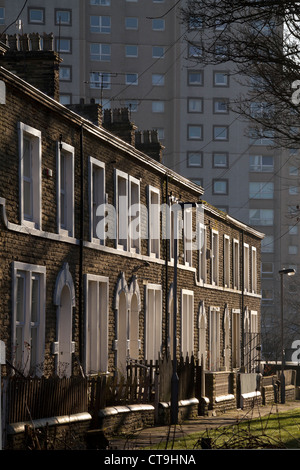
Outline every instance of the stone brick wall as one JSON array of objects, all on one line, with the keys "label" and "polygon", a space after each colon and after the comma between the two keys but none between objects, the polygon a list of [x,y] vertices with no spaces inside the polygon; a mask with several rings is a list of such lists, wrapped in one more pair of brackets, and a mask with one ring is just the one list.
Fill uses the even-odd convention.
[{"label": "stone brick wall", "polygon": [[[84,354],[84,299],[83,276],[87,274],[109,276],[109,337],[108,366],[111,371],[115,368],[115,352],[112,346],[115,338],[116,318],[114,307],[115,289],[121,272],[127,282],[135,275],[139,284],[142,308],[139,325],[139,336],[141,340],[140,358],[144,358],[145,300],[145,286],[150,283],[161,284],[163,293],[162,332],[163,349],[168,346],[168,294],[174,278],[173,266],[166,263],[167,241],[161,240],[160,260],[148,257],[148,240],[142,240],[140,256],[135,256],[131,253],[115,250],[114,240],[109,240],[104,248],[97,247],[89,243],[89,220],[88,157],[92,155],[96,159],[105,163],[106,173],[106,190],[109,204],[114,204],[114,173],[115,167],[140,180],[140,203],[147,206],[147,185],[152,185],[160,190],[161,203],[166,203],[170,194],[183,201],[197,202],[202,194],[202,190],[157,162],[138,152],[131,146],[115,138],[103,128],[101,129],[46,97],[41,98],[31,87],[27,87],[9,74],[1,70],[0,77],[6,84],[6,105],[1,105],[0,178],[0,197],[4,199],[7,220],[15,226],[6,226],[2,217],[0,228],[1,233],[0,244],[1,267],[0,286],[2,297],[0,316],[2,339],[7,343],[7,358],[13,360],[13,351],[11,347],[12,276],[11,265],[15,261],[45,266],[47,274],[46,290],[45,370],[53,372],[55,359],[51,351],[51,346],[56,337],[56,308],[53,303],[53,294],[57,277],[64,263],[68,263],[75,287],[75,306],[73,314],[72,335],[75,346],[73,373],[79,373],[77,357],[82,361]],[[182,288],[194,291],[194,350],[195,356],[199,349],[198,315],[200,302],[204,301],[206,306],[219,306],[221,314],[220,351],[224,348],[223,322],[225,306],[244,310],[245,306],[260,312],[260,295],[241,295],[241,291],[224,288],[223,265],[223,234],[228,234],[231,238],[236,238],[257,248],[258,292],[260,291],[259,271],[260,261],[260,237],[253,231],[206,204],[205,209],[205,223],[208,228],[216,228],[219,233],[219,288],[210,287],[210,260],[207,261],[207,286],[197,285],[198,253],[193,252],[193,268],[186,268],[180,256],[178,275],[178,294]],[[42,229],[40,233],[21,229],[19,213],[19,174],[18,125],[20,121],[41,131],[42,135]],[[56,154],[57,142],[62,141],[75,147],[75,238],[61,241],[57,235],[57,208],[56,189],[57,179]],[[208,233],[206,248],[210,249],[211,238]],[[207,327],[207,349],[209,342],[209,331]],[[222,355],[220,367],[224,367],[224,359]],[[150,268],[145,266],[145,260],[150,264]],[[178,318],[180,318],[180,294]],[[178,323],[178,335],[180,339],[180,327]],[[182,244],[180,244],[180,255],[182,255]],[[178,341],[178,354],[181,349]]]}]

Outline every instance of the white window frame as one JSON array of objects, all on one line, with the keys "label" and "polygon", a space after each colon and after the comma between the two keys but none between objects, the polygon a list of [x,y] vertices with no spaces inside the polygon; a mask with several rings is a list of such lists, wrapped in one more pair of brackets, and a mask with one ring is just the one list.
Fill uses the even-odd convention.
[{"label": "white window frame", "polygon": [[[45,8],[31,7],[29,7],[28,10],[28,22],[29,24],[33,24],[44,25],[45,23]],[[35,12],[37,12],[41,13],[41,18],[39,19],[34,19],[31,14]]]},{"label": "white window frame", "polygon": [[164,46],[152,46],[152,58],[163,59],[165,56],[165,50]]},{"label": "white window frame", "polygon": [[[101,240],[97,235],[96,231],[97,225],[97,216],[101,217],[98,222],[101,222],[105,216],[106,193],[105,192],[105,164],[102,162],[90,156],[89,161],[89,202],[90,206],[89,210],[90,216],[90,228],[89,226],[90,235],[89,237],[91,242],[101,244],[105,244],[105,235],[104,231],[100,232],[102,236]],[[99,183],[98,190],[94,187],[96,178],[98,183]],[[103,206],[98,211],[97,215],[97,210],[99,206]],[[102,227],[104,228],[104,224],[102,223]]]},{"label": "white window frame", "polygon": [[130,72],[125,74],[125,84],[128,85],[137,86],[138,84],[138,73]]},{"label": "white window frame", "polygon": [[[188,83],[188,86],[203,86],[203,71],[195,70],[197,71],[192,70],[188,70],[188,75],[187,79]],[[198,76],[199,74],[199,80],[192,80],[192,77],[194,77]]]},{"label": "white window frame", "polygon": [[193,168],[197,167],[199,168],[203,167],[203,154],[202,152],[194,151],[188,151],[187,154],[187,165],[189,168]]},{"label": "white window frame", "polygon": [[155,18],[153,19],[152,20],[152,30],[155,31],[165,31],[165,20],[160,18]]},{"label": "white window frame", "polygon": [[[106,15],[90,15],[90,32],[93,33],[110,34],[111,32],[111,17]],[[104,24],[104,18],[109,19],[109,25]],[[92,19],[98,20],[96,24],[92,24]]]},{"label": "white window frame", "polygon": [[[250,209],[249,212],[249,221],[250,225],[263,226],[273,226],[274,222],[274,210],[272,209]],[[255,216],[258,215],[258,217]]]},{"label": "white window frame", "polygon": [[128,190],[129,212],[128,211],[129,235],[130,251],[134,253],[141,253],[141,215],[140,192],[140,180],[130,175],[128,181],[129,186]]},{"label": "white window frame", "polygon": [[152,85],[155,86],[164,86],[165,84],[165,75],[163,74],[156,73],[152,74]]},{"label": "white window frame", "polygon": [[[140,180],[126,173],[116,169],[115,172],[115,199],[116,221],[116,248],[126,251],[137,253],[141,253],[141,216],[140,193]],[[123,183],[125,192],[123,201],[120,201],[119,197],[120,188],[118,182],[123,179]],[[120,206],[120,202],[123,204]]]},{"label": "white window frame", "polygon": [[125,56],[128,57],[137,58],[138,56],[138,45],[132,45],[129,44],[125,45]]},{"label": "white window frame", "polygon": [[224,287],[229,288],[230,288],[230,271],[231,273],[230,266],[230,258],[231,260],[230,253],[230,238],[229,236],[225,234],[224,237],[223,241],[224,245],[224,255],[223,253],[224,261],[224,267],[223,265],[224,273]]},{"label": "white window frame", "polygon": [[216,141],[228,141],[229,139],[229,130],[228,126],[224,125],[214,125],[213,128],[213,140]]},{"label": "white window frame", "polygon": [[251,247],[251,281],[252,293],[257,293],[257,252],[256,247]]},{"label": "white window frame", "polygon": [[219,285],[219,232],[213,229],[211,231],[211,283],[214,287]]},{"label": "white window frame", "polygon": [[[146,302],[145,317],[145,360],[154,360],[158,359],[158,355],[161,351],[162,343],[162,286],[157,284],[149,284],[145,286],[145,296]],[[150,304],[150,297],[152,294],[154,297],[154,303]]]},{"label": "white window frame", "polygon": [[111,74],[108,72],[91,72],[90,75],[90,88],[92,89],[96,89],[107,90],[111,89]]},{"label": "white window frame", "polygon": [[241,313],[240,309],[232,309],[232,367],[235,368],[239,368],[241,365]]},{"label": "white window frame", "polygon": [[209,333],[209,352],[210,350],[209,359],[209,371],[220,371],[220,357],[221,353],[220,340],[221,324],[220,311],[220,307],[210,306],[209,310],[210,310],[209,320],[210,324]]},{"label": "white window frame", "polygon": [[162,100],[158,101],[152,101],[152,112],[155,113],[164,113],[165,109],[165,102]]},{"label": "white window frame", "polygon": [[90,0],[90,4],[93,5],[110,6],[111,3],[110,0]]},{"label": "white window frame", "polygon": [[181,352],[185,358],[187,354],[190,358],[194,352],[194,292],[186,289],[182,289],[181,292]]},{"label": "white window frame", "polygon": [[[272,262],[262,262],[261,265],[261,270],[262,278],[265,279],[272,279],[274,275],[274,263]],[[270,267],[272,269],[267,269]]]},{"label": "white window frame", "polygon": [[272,182],[256,182],[252,181],[254,182],[249,182],[249,198],[254,199],[273,199],[274,197],[274,183]]},{"label": "white window frame", "polygon": [[[55,25],[68,26],[70,26],[72,22],[72,10],[70,9],[55,9]],[[67,19],[62,19],[62,17],[65,13],[67,15]]]},{"label": "white window frame", "polygon": [[244,291],[245,293],[250,292],[250,249],[249,244],[245,243],[243,248],[244,252],[244,270],[243,274],[244,278]]},{"label": "white window frame", "polygon": [[207,351],[206,348],[207,326],[206,310],[205,308],[204,301],[200,302],[198,317],[198,323],[199,341],[199,345],[198,358],[200,362],[201,366],[202,364],[202,357],[203,359],[203,367],[206,368]]},{"label": "white window frame", "polygon": [[[90,59],[91,61],[110,62],[111,58],[111,46],[110,44],[102,43],[91,43],[90,46]],[[92,49],[96,47],[97,45],[97,52],[93,52]]]},{"label": "white window frame", "polygon": [[[117,169],[115,169],[115,199],[116,221],[116,248],[124,251],[128,251],[128,238],[129,233],[128,218],[128,203],[129,199],[128,188],[128,174]],[[125,193],[121,195],[123,201],[120,201],[120,188],[119,183],[122,179]]]},{"label": "white window frame", "polygon": [[[214,71],[214,77],[213,82],[215,87],[228,87],[229,85],[229,76],[228,72],[224,71]],[[219,78],[217,77],[221,77],[221,76],[225,79],[221,81],[217,79]]]},{"label": "white window frame", "polygon": [[[270,172],[274,171],[274,157],[271,155],[263,155],[251,154],[249,157],[249,162],[250,172]],[[268,165],[264,162],[264,158],[272,158],[272,165]]]},{"label": "white window frame", "polygon": [[108,305],[109,303],[109,278],[107,277],[89,274],[85,274],[85,309],[86,313],[85,324],[85,372],[88,374],[102,372],[107,372],[108,368],[108,333],[109,311]]},{"label": "white window frame", "polygon": [[[14,365],[19,368],[22,367],[22,372],[26,375],[29,373],[32,366],[37,369],[33,371],[38,375],[42,375],[43,371],[40,366],[44,363],[45,345],[45,316],[46,294],[46,267],[18,262],[12,262],[12,290],[13,294],[12,305],[12,350],[16,352],[17,344],[17,328],[22,329],[22,343],[28,345],[21,354],[22,358],[22,364],[16,364],[16,356],[14,359]],[[39,279],[39,297],[38,299],[39,305],[38,309],[39,313],[39,318],[34,322],[31,321],[32,296],[32,279]],[[18,321],[17,308],[17,295],[18,277],[24,278],[24,290],[23,321]],[[31,352],[32,350],[31,346],[32,330],[37,329],[36,347],[36,361],[32,364]]]},{"label": "white window frame", "polygon": [[[148,239],[149,237],[148,244],[148,256],[156,258],[160,258],[160,197],[160,190],[150,185],[148,187]],[[152,195],[156,197],[158,203],[152,204]]]},{"label": "white window frame", "polygon": [[139,26],[139,21],[138,17],[125,17],[125,29],[128,30],[138,30]]},{"label": "white window frame", "polygon": [[72,78],[72,67],[71,65],[68,65],[64,66],[60,66],[59,71],[59,80],[62,81],[67,82],[71,82]]},{"label": "white window frame", "polygon": [[[167,235],[169,238],[169,258],[171,263],[174,263],[175,244],[178,240],[179,232],[178,228],[179,226],[179,220],[177,206],[173,204],[172,205],[171,201],[168,207],[169,211],[168,213],[169,219],[169,232]],[[180,214],[181,212],[181,208],[179,212]],[[177,225],[177,230],[176,227],[176,223]],[[177,231],[177,236],[176,234]]]},{"label": "white window frame", "polygon": [[57,52],[62,53],[71,54],[72,52],[72,38],[70,37],[59,37],[61,38],[56,38],[56,46]]},{"label": "white window frame", "polygon": [[187,266],[192,267],[193,243],[193,212],[192,208],[184,208],[184,258],[185,266]]},{"label": "white window frame", "polygon": [[[57,219],[58,233],[64,235],[71,237],[74,237],[74,164],[75,156],[74,158],[75,151],[74,147],[63,142],[57,142]],[[65,166],[65,181],[61,182],[61,174],[62,154],[64,154]],[[65,209],[66,221],[62,220],[61,206],[62,202],[62,198],[65,198]]]},{"label": "white window frame", "polygon": [[258,332],[259,334],[259,323],[258,312],[254,310],[250,310],[250,326],[251,340],[251,344],[252,348],[250,352],[252,369],[252,373],[256,369],[255,365],[260,353],[258,349],[259,343]]},{"label": "white window frame", "polygon": [[138,100],[126,100],[125,103],[125,107],[129,108],[130,113],[137,112],[139,107],[140,101]]},{"label": "white window frame", "polygon": [[[200,125],[196,124],[197,125],[189,124],[187,127],[187,136],[188,140],[192,140],[196,141],[196,140],[200,141],[203,140],[203,127],[200,123]],[[198,132],[195,132],[196,131]]]},{"label": "white window frame", "polygon": [[191,98],[188,98],[188,104],[187,102],[188,108],[188,113],[203,113],[203,98],[195,97]]},{"label": "white window frame", "polygon": [[198,47],[196,44],[190,44],[188,48],[188,56],[190,57],[197,58],[202,57],[203,53],[203,50],[200,44]]},{"label": "white window frame", "polygon": [[214,114],[228,114],[229,112],[229,102],[228,98],[215,98],[213,102],[213,110]]},{"label": "white window frame", "polygon": [[[19,121],[18,127],[19,139],[19,180],[20,202],[20,218],[21,224],[33,228],[41,229],[42,223],[42,208],[41,169],[42,151],[41,136],[41,132],[38,130]],[[24,163],[23,159],[24,153],[24,139],[28,139],[30,143],[31,169],[29,180],[24,173]],[[24,214],[24,184],[26,183],[30,184],[31,214]]]},{"label": "white window frame", "polygon": [[235,239],[233,239],[233,285],[233,289],[239,290],[240,288],[240,261],[239,244],[239,240]]},{"label": "white window frame", "polygon": [[203,285],[206,283],[207,274],[206,255],[207,246],[206,237],[206,228],[204,224],[198,223],[198,230],[199,258],[199,271],[198,276],[200,284]]}]

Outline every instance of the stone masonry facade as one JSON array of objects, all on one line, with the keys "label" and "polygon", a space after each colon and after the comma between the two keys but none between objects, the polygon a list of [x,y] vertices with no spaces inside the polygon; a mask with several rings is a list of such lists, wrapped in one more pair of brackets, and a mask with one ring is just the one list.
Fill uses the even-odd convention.
[{"label": "stone masonry facade", "polygon": [[[243,353],[247,334],[260,334],[260,245],[263,235],[213,207],[205,201],[203,189],[161,164],[156,138],[145,139],[140,151],[135,143],[135,129],[123,110],[117,138],[104,124],[100,126],[64,106],[1,66],[0,71],[1,90],[0,191],[1,218],[0,222],[1,290],[0,322],[1,340],[5,341],[8,363],[28,373],[68,375],[80,373],[80,365],[86,374],[122,370],[129,358],[155,360],[159,354],[172,346],[174,271],[170,242],[163,237],[164,219],[150,202],[167,205],[178,202],[199,204],[204,207],[203,232],[206,238],[200,255],[196,248],[187,254],[183,240],[179,240],[179,257],[177,273],[178,314],[177,319],[177,355],[193,354],[204,361],[205,369],[217,371],[246,367],[246,359]],[[148,210],[147,214],[141,214],[139,228],[159,229],[160,239],[140,237],[136,246],[126,234],[127,247],[122,236],[118,245],[113,238],[102,243],[92,233],[95,220],[93,205],[103,197],[107,206],[116,208],[121,191],[127,202],[135,201]],[[196,209],[192,208],[191,228],[196,231]],[[26,215],[27,205],[32,207],[31,218]],[[67,211],[66,223],[62,225],[63,211]],[[147,153],[147,143],[151,144],[151,158]],[[4,373],[10,374],[12,370],[7,366]],[[31,158],[28,170],[25,158]],[[119,223],[124,215],[117,212]],[[96,180],[100,186],[97,197]],[[156,148],[157,158],[152,158]]]}]

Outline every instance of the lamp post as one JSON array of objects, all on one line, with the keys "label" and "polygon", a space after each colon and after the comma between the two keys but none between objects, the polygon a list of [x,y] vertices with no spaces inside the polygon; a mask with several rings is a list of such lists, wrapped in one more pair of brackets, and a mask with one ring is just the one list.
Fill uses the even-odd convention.
[{"label": "lamp post", "polygon": [[174,239],[174,275],[173,298],[173,370],[171,382],[171,424],[178,424],[178,385],[179,380],[177,372],[176,346],[176,331],[177,309],[177,272],[178,252],[178,248],[177,225],[178,221],[176,212],[175,227],[176,229]]},{"label": "lamp post", "polygon": [[285,385],[284,364],[285,360],[284,347],[284,343],[283,338],[284,340],[283,325],[283,303],[284,299],[283,292],[283,279],[284,275],[291,276],[292,276],[296,273],[295,269],[291,268],[287,268],[279,270],[279,272],[281,279],[281,403],[284,404],[285,402]]}]

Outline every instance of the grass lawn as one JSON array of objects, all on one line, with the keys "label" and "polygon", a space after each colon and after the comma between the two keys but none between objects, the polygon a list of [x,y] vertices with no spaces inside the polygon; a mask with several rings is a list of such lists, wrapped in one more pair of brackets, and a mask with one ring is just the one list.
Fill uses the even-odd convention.
[{"label": "grass lawn", "polygon": [[161,443],[158,449],[190,450],[203,448],[204,444],[213,449],[300,449],[300,408],[282,413],[271,413],[264,417],[247,421],[242,420],[233,425],[207,430],[204,432],[187,435],[183,438],[176,440],[169,439],[168,443]]}]

